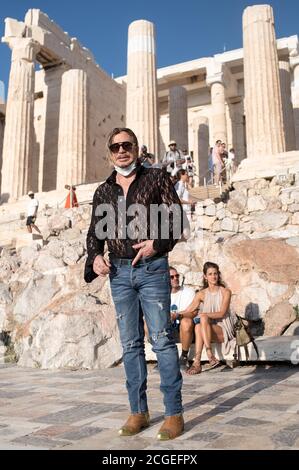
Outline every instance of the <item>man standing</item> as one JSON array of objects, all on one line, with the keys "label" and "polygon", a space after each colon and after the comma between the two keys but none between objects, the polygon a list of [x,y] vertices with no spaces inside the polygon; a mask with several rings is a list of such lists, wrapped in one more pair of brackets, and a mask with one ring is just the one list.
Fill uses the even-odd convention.
[{"label": "man standing", "polygon": [[41,233],[39,229],[35,224],[35,220],[36,220],[39,203],[37,199],[34,197],[34,193],[30,190],[28,193],[30,200],[27,207],[27,218],[26,223],[27,229],[29,233],[32,233],[32,229],[35,229],[38,233],[42,234]]},{"label": "man standing", "polygon": [[[171,313],[172,322],[179,320],[179,325],[180,341],[182,345],[182,353],[179,360],[181,370],[187,370],[188,364],[188,354],[193,338],[194,326],[192,315],[186,316],[179,313],[181,311],[187,309],[194,299],[195,291],[191,288],[180,285],[180,276],[175,268],[169,267],[170,272],[171,288],[171,305],[173,309],[174,305],[176,313]],[[196,315],[197,311],[192,312],[194,318]]]},{"label": "man standing", "polygon": [[154,155],[150,153],[147,151],[147,147],[146,145],[142,145],[139,157],[139,161],[143,166],[147,167],[147,168],[152,166],[154,162]]},{"label": "man standing", "polygon": [[[170,206],[174,204],[181,218],[183,212],[178,198],[169,177],[160,169],[146,168],[138,163],[138,142],[133,130],[126,128],[116,128],[111,133],[107,142],[107,150],[115,169],[105,183],[98,187],[94,195],[92,216],[87,238],[88,257],[85,268],[85,280],[90,283],[95,277],[109,274],[111,290],[115,306],[123,353],[123,357],[131,414],[119,431],[121,436],[132,436],[150,425],[146,392],[147,386],[147,372],[144,349],[144,338],[143,315],[144,315],[153,349],[157,356],[161,381],[160,388],[164,396],[165,420],[156,437],[161,440],[174,439],[183,432],[184,427],[181,391],[182,379],[176,345],[172,334],[170,314],[170,286],[168,260],[167,255],[180,237],[181,229],[179,234],[174,233],[178,225]],[[167,237],[162,236],[164,217],[158,218],[158,231],[153,230],[151,211],[153,207],[162,204],[167,207],[169,218],[169,228]],[[142,224],[136,224],[136,211],[143,212]],[[104,258],[104,250],[105,240],[108,246],[109,260]],[[103,227],[110,225],[113,229],[105,233]]]},{"label": "man standing", "polygon": [[181,151],[177,149],[177,145],[175,141],[173,139],[169,144],[169,151],[166,152],[163,159],[162,163],[165,168],[166,166],[166,171],[172,176],[176,176],[177,172],[181,169],[186,160],[183,155]]}]

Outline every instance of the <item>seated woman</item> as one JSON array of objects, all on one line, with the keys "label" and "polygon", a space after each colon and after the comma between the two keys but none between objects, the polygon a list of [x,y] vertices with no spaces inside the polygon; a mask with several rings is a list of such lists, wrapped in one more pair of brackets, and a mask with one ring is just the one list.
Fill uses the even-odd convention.
[{"label": "seated woman", "polygon": [[211,348],[211,342],[225,343],[225,353],[228,353],[229,349],[234,346],[235,340],[233,319],[229,311],[231,296],[231,292],[224,284],[221,279],[221,273],[217,264],[210,262],[205,262],[203,269],[204,284],[202,290],[196,293],[193,301],[188,308],[179,313],[183,316],[191,316],[195,309],[199,311],[198,316],[194,318],[195,326],[195,356],[193,364],[187,372],[190,376],[202,372],[201,365],[201,358],[203,346],[205,346],[209,364],[205,371],[218,366],[220,362],[213,354]]}]

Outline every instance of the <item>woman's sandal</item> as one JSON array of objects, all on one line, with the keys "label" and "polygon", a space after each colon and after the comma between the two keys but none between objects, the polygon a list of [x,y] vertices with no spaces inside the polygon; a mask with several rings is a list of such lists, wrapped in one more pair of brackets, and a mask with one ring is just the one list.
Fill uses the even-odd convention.
[{"label": "woman's sandal", "polygon": [[200,363],[196,363],[194,364],[185,372],[189,375],[194,375],[198,374],[202,372],[202,368]]},{"label": "woman's sandal", "polygon": [[203,371],[207,371],[215,368],[217,367],[222,363],[219,360],[214,357],[215,358],[210,359],[208,364],[205,365]]}]

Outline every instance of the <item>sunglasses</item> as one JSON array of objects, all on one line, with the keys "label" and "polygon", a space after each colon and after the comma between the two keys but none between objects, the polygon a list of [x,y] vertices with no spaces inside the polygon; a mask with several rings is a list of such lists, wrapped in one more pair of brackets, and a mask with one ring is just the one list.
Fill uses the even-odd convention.
[{"label": "sunglasses", "polygon": [[181,276],[178,274],[174,275],[170,275],[171,280],[172,279],[177,278],[177,279]]},{"label": "sunglasses", "polygon": [[128,141],[124,141],[126,142],[114,143],[109,146],[110,151],[113,153],[118,153],[121,147],[126,151],[132,151],[133,145],[136,145],[133,143]]}]

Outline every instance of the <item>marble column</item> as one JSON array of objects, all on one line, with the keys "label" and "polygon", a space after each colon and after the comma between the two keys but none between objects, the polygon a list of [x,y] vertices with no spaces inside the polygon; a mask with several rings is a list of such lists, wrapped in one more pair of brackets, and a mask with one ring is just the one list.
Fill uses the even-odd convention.
[{"label": "marble column", "polygon": [[194,163],[196,168],[195,185],[202,185],[205,177],[207,182],[209,178],[208,171],[209,142],[209,122],[207,117],[199,116],[194,118],[192,122],[192,126],[194,134],[193,149],[193,157]]},{"label": "marble column", "polygon": [[294,118],[295,138],[296,143],[294,148],[299,151],[299,57],[297,49],[296,51],[291,51],[290,56],[290,64],[293,71],[293,85],[292,94],[293,114]]},{"label": "marble column", "polygon": [[69,185],[83,183],[86,181],[87,138],[87,76],[85,71],[78,69],[71,69],[63,74],[61,85],[60,111],[59,118],[58,154],[57,165],[57,189],[62,189],[67,184]]},{"label": "marble column", "polygon": [[0,195],[1,193],[1,179],[2,161],[3,143],[4,136],[5,122],[5,114],[2,113],[1,106],[1,102],[0,104]]},{"label": "marble column", "polygon": [[2,195],[6,195],[10,200],[14,200],[27,193],[29,189],[35,190],[37,188],[31,188],[32,157],[33,153],[34,139],[33,114],[34,108],[34,94],[35,76],[34,61],[40,45],[31,39],[20,39],[13,45],[6,111],[6,118],[3,147],[2,183],[1,188]]},{"label": "marble column", "polygon": [[274,23],[273,9],[268,5],[255,5],[246,8],[243,15],[244,69],[245,103],[247,147],[247,155],[248,159],[261,158],[267,155],[273,155],[285,151],[285,140],[283,124],[281,97],[279,78],[278,59]]},{"label": "marble column", "polygon": [[177,144],[177,148],[183,150],[185,147],[188,151],[188,116],[187,95],[187,91],[184,87],[180,86],[170,87],[169,96],[169,140],[175,140]]},{"label": "marble column", "polygon": [[225,94],[225,88],[223,78],[223,73],[215,74],[215,76],[207,76],[207,85],[211,87],[211,99],[212,111],[211,115],[212,141],[214,143],[219,139],[227,144],[227,128],[226,117]]},{"label": "marble column", "polygon": [[155,31],[154,24],[145,20],[138,20],[130,24],[128,32],[127,78],[126,122],[126,126],[132,129],[136,134],[140,145],[146,144],[149,152],[154,154],[157,160],[159,151],[158,142],[158,120],[157,97],[156,61],[155,48]]},{"label": "marble column", "polygon": [[292,102],[291,93],[291,89],[290,66],[289,60],[288,58],[284,60],[279,60],[279,70],[280,84],[282,103],[283,121],[285,137],[286,145],[286,151],[295,150],[296,146],[295,133],[294,118]]}]

